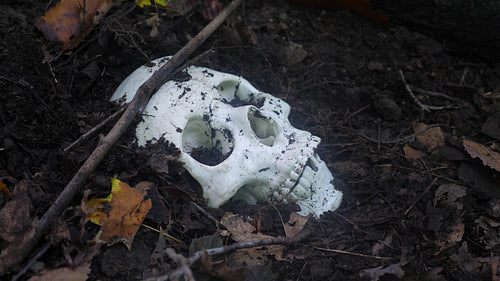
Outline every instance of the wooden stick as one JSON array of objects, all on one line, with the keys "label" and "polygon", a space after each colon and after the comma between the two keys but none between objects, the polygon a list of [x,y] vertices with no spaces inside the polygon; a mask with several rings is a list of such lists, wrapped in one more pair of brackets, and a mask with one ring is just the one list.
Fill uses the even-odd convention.
[{"label": "wooden stick", "polygon": [[[69,204],[78,191],[112,147],[119,139],[133,121],[136,115],[143,110],[153,92],[160,86],[161,86],[168,76],[185,61],[187,57],[193,53],[230,15],[242,2],[242,0],[233,0],[223,11],[206,26],[190,41],[180,50],[163,66],[157,71],[144,83],[137,90],[136,94],[124,113],[107,135],[102,140],[64,189],[56,200],[42,217],[35,231],[34,237],[23,247],[22,252],[16,259],[9,260],[9,264],[4,264],[3,269],[11,268],[21,262],[32,250],[56,219]],[[4,262],[0,257],[0,263]]]},{"label": "wooden stick", "polygon": [[250,241],[237,243],[216,248],[213,248],[196,252],[185,261],[180,267],[164,275],[156,277],[148,278],[143,281],[157,281],[176,280],[183,276],[185,270],[185,266],[191,267],[200,260],[205,253],[211,256],[223,254],[241,249],[257,247],[271,245],[291,245],[296,244],[304,239],[310,235],[310,231],[308,229],[304,229],[294,236],[290,237],[273,237]]},{"label": "wooden stick", "polygon": [[99,132],[105,125],[118,116],[119,116],[119,114],[123,113],[127,106],[123,106],[117,111],[113,114],[101,122],[93,128],[84,134],[82,135],[75,141],[62,150],[65,152],[67,152],[71,150],[82,143],[84,141],[90,138]]}]

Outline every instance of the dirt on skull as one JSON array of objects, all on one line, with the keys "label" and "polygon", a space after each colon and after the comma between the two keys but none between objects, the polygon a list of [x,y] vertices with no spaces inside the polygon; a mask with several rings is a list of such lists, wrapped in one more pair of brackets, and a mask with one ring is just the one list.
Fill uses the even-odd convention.
[{"label": "dirt on skull", "polygon": [[[293,108],[289,119],[294,127],[308,131],[322,139],[317,151],[335,175],[335,186],[344,192],[342,207],[317,219],[310,218],[304,228],[312,230],[307,239],[284,249],[281,257],[267,256],[264,265],[231,264],[233,256],[228,255],[223,264],[240,269],[260,280],[378,280],[394,278],[433,278],[437,280],[498,279],[498,239],[500,220],[498,213],[499,173],[497,159],[487,153],[499,151],[498,133],[494,131],[500,105],[500,70],[490,65],[474,63],[447,53],[446,43],[396,25],[380,25],[346,10],[337,11],[294,5],[286,1],[248,1],[195,54],[214,48],[215,53],[197,64],[216,70],[242,76],[260,90],[283,99]],[[31,204],[22,214],[32,222],[22,224],[27,228],[43,215],[99,142],[99,136],[92,137],[70,152],[62,150],[119,108],[108,101],[118,85],[135,69],[153,59],[174,54],[208,22],[200,13],[177,14],[160,6],[134,8],[134,1],[123,1],[112,9],[79,46],[49,64],[45,63],[39,34],[34,27],[35,19],[43,14],[49,1],[26,1],[0,3],[0,12],[0,180],[12,193],[23,192],[22,199]],[[172,247],[177,253],[187,256],[190,242],[199,237],[218,235],[226,245],[234,242],[219,224],[225,213],[232,212],[249,219],[256,234],[275,237],[286,236],[288,222],[297,208],[295,204],[272,205],[262,202],[252,206],[235,200],[216,209],[207,208],[199,185],[174,162],[179,152],[163,144],[144,149],[134,143],[136,129],[130,128],[104,159],[60,218],[68,233],[54,229],[43,237],[53,242],[50,250],[37,260],[47,271],[81,265],[90,280],[137,280],[165,273],[177,266],[165,250]],[[107,197],[112,176],[132,186],[144,181],[155,183],[150,193],[155,214],[147,216],[143,224],[163,230],[182,244],[142,226],[137,232],[130,251],[119,244],[92,251],[87,243],[99,230],[85,222],[79,209],[86,188],[89,199]],[[14,213],[15,200],[0,189],[0,213],[6,228],[19,229],[7,216]],[[204,151],[192,151],[212,164],[227,156]],[[15,237],[5,234],[0,237],[2,256]],[[195,269],[195,280],[213,280],[210,276]],[[158,16],[156,36],[146,20]],[[33,267],[22,277],[26,280],[42,271]],[[481,149],[470,155],[470,142]],[[101,131],[105,134],[113,124],[107,124]],[[223,258],[213,258],[214,268]],[[0,278],[11,278],[15,271]]]}]

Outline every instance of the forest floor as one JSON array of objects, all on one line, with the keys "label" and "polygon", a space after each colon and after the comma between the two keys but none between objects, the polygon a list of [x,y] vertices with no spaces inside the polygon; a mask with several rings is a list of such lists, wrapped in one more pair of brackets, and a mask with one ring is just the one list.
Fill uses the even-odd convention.
[{"label": "forest floor", "polygon": [[[372,22],[347,11],[332,11],[292,5],[286,1],[247,1],[194,55],[212,49],[216,52],[197,64],[244,77],[258,89],[285,100],[293,108],[289,118],[293,126],[321,137],[318,153],[333,173],[336,187],[344,192],[340,209],[317,218],[296,218],[297,205],[259,203],[253,206],[241,206],[239,201],[214,209],[208,208],[201,195],[201,187],[171,161],[168,171],[149,164],[151,156],[173,152],[163,145],[141,148],[135,147],[133,127],[110,151],[52,229],[32,252],[30,259],[46,244],[49,248],[20,279],[48,275],[49,270],[68,267],[78,268],[98,227],[82,218],[82,200],[106,197],[110,191],[110,179],[115,177],[132,186],[145,181],[152,182],[155,196],[153,208],[143,224],[163,229],[184,243],[179,243],[142,226],[137,232],[130,250],[122,243],[100,247],[83,271],[92,280],[138,280],[165,273],[176,267],[165,251],[168,247],[185,256],[189,256],[189,245],[199,237],[209,236],[225,245],[234,243],[236,230],[218,223],[231,212],[241,227],[248,227],[251,237],[286,236],[292,227],[312,230],[304,240],[282,248],[271,247],[215,257],[213,270],[193,268],[196,280],[262,280],[500,280],[500,173],[500,69],[485,63],[472,62],[450,55],[444,43],[395,25],[387,26]],[[43,215],[97,145],[97,135],[67,153],[63,149],[117,110],[118,106],[108,101],[119,84],[135,69],[153,59],[174,54],[209,22],[197,12],[182,17],[172,9],[133,7],[133,1],[125,1],[110,10],[102,22],[74,50],[66,52],[50,64],[42,62],[44,58],[42,34],[35,28],[35,19],[45,13],[49,1],[22,0],[0,3],[0,179],[15,196],[10,198],[7,190],[0,193],[0,258],[6,259],[7,249]],[[158,33],[152,37],[150,19],[158,14]],[[12,278],[26,262],[5,273],[5,278]],[[101,133],[106,133],[113,124],[108,124]],[[15,199],[22,198],[22,205],[14,204]]]}]

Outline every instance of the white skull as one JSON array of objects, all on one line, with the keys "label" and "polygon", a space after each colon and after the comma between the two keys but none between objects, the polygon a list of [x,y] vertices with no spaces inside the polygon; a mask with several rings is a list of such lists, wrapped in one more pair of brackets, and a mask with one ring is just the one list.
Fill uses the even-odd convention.
[{"label": "white skull", "polygon": [[[291,126],[288,119],[290,107],[286,102],[271,95],[259,91],[243,78],[201,67],[190,67],[186,69],[188,78],[184,81],[168,81],[152,96],[143,113],[143,121],[138,124],[136,131],[137,141],[140,146],[144,146],[149,141],[156,141],[163,137],[180,149],[183,166],[200,184],[210,207],[218,207],[234,197],[245,200],[253,205],[258,200],[274,202],[296,202],[301,208],[300,214],[305,215],[311,213],[318,216],[327,211],[336,209],[340,205],[342,193],[334,189],[333,177],[325,163],[319,158],[315,151],[320,142],[320,138]],[[166,57],[153,61],[154,67],[141,66],[122,82],[112,97],[111,101],[130,102],[138,89],[149,77],[170,58]]]}]

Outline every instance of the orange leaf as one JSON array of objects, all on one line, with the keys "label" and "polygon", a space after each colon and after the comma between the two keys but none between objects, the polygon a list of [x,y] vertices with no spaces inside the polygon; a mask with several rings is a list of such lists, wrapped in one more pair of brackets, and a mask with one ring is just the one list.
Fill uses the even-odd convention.
[{"label": "orange leaf", "polygon": [[89,200],[87,206],[89,212],[87,219],[101,226],[101,229],[94,239],[99,242],[104,242],[110,245],[120,242],[122,242],[130,249],[135,234],[152,206],[151,199],[145,200],[143,196],[139,190],[129,187],[126,183],[122,182],[117,179],[112,179],[112,190],[110,195],[106,198],[98,198]]},{"label": "orange leaf", "polygon": [[425,155],[422,151],[414,149],[407,144],[403,147],[403,150],[406,158],[412,160],[416,160],[421,158]]},{"label": "orange leaf", "polygon": [[[419,142],[425,146],[426,146],[429,151],[432,150],[438,146],[440,146],[444,145],[445,141],[445,139],[440,127],[432,127],[418,135],[416,137]],[[423,130],[429,126],[423,123],[416,123],[413,127],[415,133],[416,133]]]},{"label": "orange leaf", "polygon": [[464,139],[463,142],[466,151],[474,158],[478,157],[482,160],[484,164],[500,172],[500,153],[494,151],[487,147],[479,143]]},{"label": "orange leaf", "polygon": [[0,178],[0,191],[3,191],[6,195],[12,199],[13,197],[13,195],[8,188],[2,181]]},{"label": "orange leaf", "polygon": [[88,35],[95,25],[99,23],[112,6],[112,0],[62,0],[47,12],[44,16],[37,18],[35,24],[49,42],[56,42],[60,41],[64,44],[60,51],[76,48],[80,41]]}]

